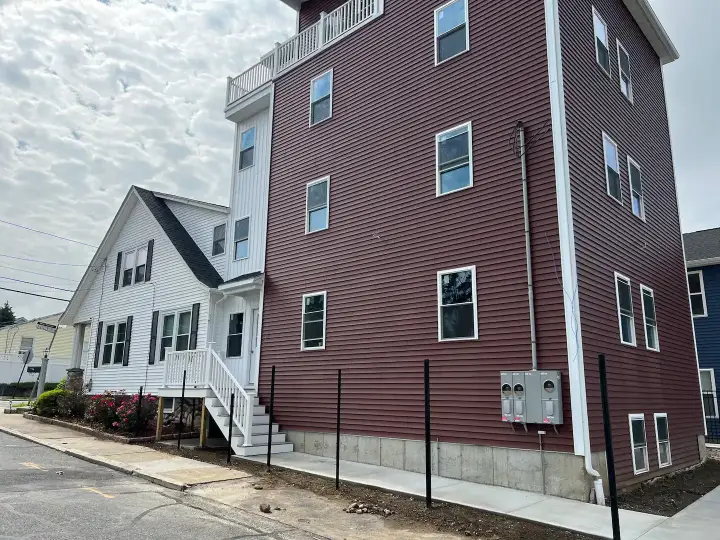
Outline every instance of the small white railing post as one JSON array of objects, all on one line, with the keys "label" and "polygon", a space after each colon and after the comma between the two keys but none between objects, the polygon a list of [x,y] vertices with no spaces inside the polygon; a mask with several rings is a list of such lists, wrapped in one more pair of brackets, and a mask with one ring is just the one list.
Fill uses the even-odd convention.
[{"label": "small white railing post", "polygon": [[166,356],[164,364],[164,382],[165,386],[168,386],[169,382],[169,374],[170,376],[169,369],[169,362],[167,350],[166,351]]},{"label": "small white railing post", "polygon": [[211,370],[210,372],[212,357],[212,348],[208,347],[206,351],[205,365],[204,382],[203,380],[205,386],[209,386],[210,380],[210,376]]},{"label": "small white railing post", "polygon": [[231,89],[232,79],[229,75],[227,78],[226,99],[226,105],[228,105],[232,102],[230,101]]},{"label": "small white railing post", "polygon": [[326,27],[326,23],[327,13],[323,11],[320,15],[320,20],[318,26],[318,50],[324,47],[325,43]]},{"label": "small white railing post", "polygon": [[273,54],[273,63],[271,71],[271,79],[275,78],[279,70],[280,61],[280,57],[281,43],[275,42],[275,48]]},{"label": "small white railing post", "polygon": [[[254,396],[250,393],[245,400],[245,429],[244,442],[243,446],[252,446],[252,426],[254,407]],[[269,436],[272,436],[272,425],[270,425],[270,429]]]}]

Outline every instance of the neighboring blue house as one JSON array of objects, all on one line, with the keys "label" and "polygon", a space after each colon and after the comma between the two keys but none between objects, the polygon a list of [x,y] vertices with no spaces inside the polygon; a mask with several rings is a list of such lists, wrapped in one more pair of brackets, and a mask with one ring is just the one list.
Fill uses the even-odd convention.
[{"label": "neighboring blue house", "polygon": [[701,388],[703,393],[706,419],[708,430],[708,442],[720,444],[720,410],[718,406],[718,384],[720,384],[720,228],[684,234],[684,239],[691,307],[694,323],[700,371]]}]

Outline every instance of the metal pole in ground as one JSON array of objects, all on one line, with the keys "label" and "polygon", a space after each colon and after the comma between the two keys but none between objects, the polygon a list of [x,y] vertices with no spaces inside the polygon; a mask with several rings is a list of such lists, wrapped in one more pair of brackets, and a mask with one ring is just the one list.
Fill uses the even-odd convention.
[{"label": "metal pole in ground", "polygon": [[231,461],[232,451],[232,435],[234,419],[235,394],[231,392],[230,403],[230,412],[229,426],[228,437],[227,458],[227,462],[229,465]]},{"label": "metal pole in ground", "polygon": [[621,540],[617,494],[616,478],[612,438],[612,432],[607,387],[606,362],[604,353],[598,356],[599,366],[600,383],[602,402],[604,429],[606,448],[606,454],[611,503],[611,511],[613,535],[613,540]]},{"label": "metal pole in ground", "polygon": [[178,438],[177,449],[180,450],[181,448],[181,440],[183,425],[184,401],[185,397],[186,377],[186,370],[183,370],[183,378],[181,398],[180,409],[180,415],[178,423],[179,430],[178,431]]},{"label": "metal pole in ground", "polygon": [[143,392],[143,387],[141,386],[139,390],[138,396],[137,413],[136,421],[135,436],[138,437],[140,430],[141,412]]},{"label": "metal pole in ground", "polygon": [[336,439],[336,478],[335,480],[336,490],[339,490],[340,451],[341,425],[341,399],[342,377],[342,370],[338,368],[337,391],[337,416]]},{"label": "metal pole in ground", "polygon": [[428,509],[432,508],[432,484],[431,475],[432,471],[431,456],[431,434],[430,411],[430,363],[429,359],[425,359],[424,364],[424,382],[425,404],[425,450],[426,472],[426,505]]},{"label": "metal pole in ground", "polygon": [[[276,371],[275,365],[273,364],[271,372],[271,390],[270,394],[269,417],[268,443],[267,446],[267,468],[269,469],[271,466],[272,438],[273,434],[274,408],[275,387]],[[254,404],[250,405],[254,407]]]}]

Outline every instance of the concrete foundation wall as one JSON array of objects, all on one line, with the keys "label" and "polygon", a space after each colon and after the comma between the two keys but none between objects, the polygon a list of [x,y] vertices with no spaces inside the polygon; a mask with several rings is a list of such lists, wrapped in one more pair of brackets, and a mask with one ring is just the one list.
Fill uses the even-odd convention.
[{"label": "concrete foundation wall", "polygon": [[[438,442],[432,442],[432,473],[439,476],[557,496],[583,501],[587,501],[592,487],[592,479],[585,473],[583,457],[567,453],[519,449]],[[351,435],[341,435],[340,459],[421,473],[425,473],[425,452],[424,441]],[[288,442],[293,443],[295,451],[334,459],[336,450],[336,434],[330,433],[287,431]],[[594,456],[605,478],[604,453]]]}]

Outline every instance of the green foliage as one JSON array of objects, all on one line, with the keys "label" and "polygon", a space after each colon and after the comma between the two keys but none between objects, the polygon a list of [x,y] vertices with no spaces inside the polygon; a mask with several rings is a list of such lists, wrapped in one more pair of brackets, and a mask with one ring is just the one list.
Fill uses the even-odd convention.
[{"label": "green foliage", "polygon": [[[63,377],[57,384],[56,382],[55,388],[58,388],[65,389],[67,377]],[[46,388],[48,385],[49,384],[46,384]]]},{"label": "green foliage", "polygon": [[40,416],[53,417],[58,415],[58,401],[63,398],[66,392],[64,389],[54,389],[45,392],[39,396],[34,405],[34,412]]},{"label": "green foliage", "polygon": [[109,392],[103,394],[90,397],[85,418],[93,423],[101,424],[104,429],[132,434],[144,431],[157,416],[157,398],[153,396],[144,396],[138,413],[139,398],[137,394],[131,396]]},{"label": "green foliage", "polygon": [[0,327],[11,325],[15,323],[15,315],[7,300],[2,308],[0,306]]},{"label": "green foliage", "polygon": [[55,390],[63,392],[58,398],[57,403],[57,414],[59,417],[81,419],[85,416],[87,405],[87,397],[81,392],[75,392],[61,388]]}]

